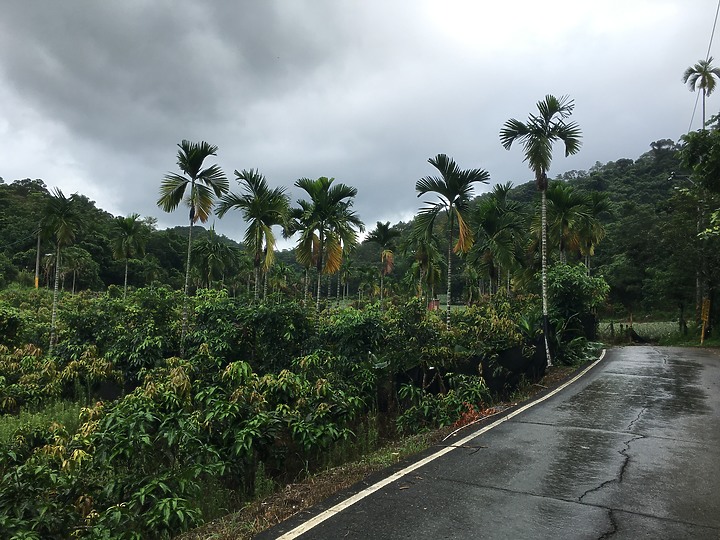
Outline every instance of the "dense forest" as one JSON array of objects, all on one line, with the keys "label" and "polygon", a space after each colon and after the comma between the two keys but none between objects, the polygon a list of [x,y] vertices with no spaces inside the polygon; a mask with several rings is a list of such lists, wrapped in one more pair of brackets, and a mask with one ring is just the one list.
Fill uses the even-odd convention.
[{"label": "dense forest", "polygon": [[[701,187],[681,158],[678,144],[666,139],[651,143],[649,151],[635,159],[622,158],[605,164],[597,163],[588,171],[568,171],[551,181],[548,194],[550,260],[585,263],[592,275],[603,276],[610,286],[609,302],[601,310],[607,317],[651,316],[677,319],[686,312],[692,320],[701,297],[710,297],[718,284],[718,237],[697,234],[710,226],[710,218],[717,205],[717,193]],[[117,218],[98,208],[89,198],[77,193],[72,199],[80,219],[71,244],[62,251],[59,272],[60,288],[67,291],[104,290],[113,285],[123,287],[127,262],[127,283],[132,288],[159,284],[180,290],[185,274],[188,227],[157,230],[154,217]],[[536,206],[539,198],[533,182],[518,186],[501,185],[473,201],[468,212],[475,242],[467,254],[453,255],[452,296],[455,303],[468,303],[503,286],[520,289],[533,284],[532,275],[538,270]],[[322,296],[378,299],[381,293],[390,299],[415,295],[420,284],[423,294],[432,297],[443,292],[447,266],[442,256],[447,250],[443,216],[438,217],[431,253],[437,258],[424,267],[413,232],[415,223],[378,223],[365,242],[344,247],[342,265],[324,277]],[[39,285],[52,288],[55,259],[53,239],[44,235],[39,222],[53,196],[41,179],[24,179],[0,184],[0,287],[16,283],[27,286],[33,284],[40,236]],[[265,273],[255,274],[255,255],[242,244],[195,225],[189,288],[226,288],[233,296],[253,291],[257,280],[264,294],[279,292],[299,299],[304,293],[305,268],[298,260],[296,249],[279,251]],[[126,252],[116,246],[126,220],[137,221],[136,246]],[[391,245],[392,259],[386,260],[387,242]],[[306,294],[318,295],[315,287],[310,287]]]}]

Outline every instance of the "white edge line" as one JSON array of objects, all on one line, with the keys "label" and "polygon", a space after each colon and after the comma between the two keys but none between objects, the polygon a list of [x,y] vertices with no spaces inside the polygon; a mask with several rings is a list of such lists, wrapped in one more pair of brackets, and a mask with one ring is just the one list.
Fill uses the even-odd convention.
[{"label": "white edge line", "polygon": [[297,527],[277,538],[277,540],[292,540],[310,530],[331,517],[366,497],[434,460],[464,445],[473,439],[555,395],[579,379],[592,369],[604,358],[606,352],[604,348],[599,358],[577,375],[549,393],[482,428],[468,435],[451,446],[445,447],[438,451],[387,477],[315,516]]}]

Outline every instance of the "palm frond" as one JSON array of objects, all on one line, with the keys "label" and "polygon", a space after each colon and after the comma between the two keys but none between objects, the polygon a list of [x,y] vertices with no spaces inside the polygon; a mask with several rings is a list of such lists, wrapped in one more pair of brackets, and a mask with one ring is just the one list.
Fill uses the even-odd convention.
[{"label": "palm frond", "polygon": [[161,195],[156,204],[166,212],[174,211],[182,201],[188,184],[190,183],[190,179],[174,173],[168,173],[164,178],[161,184],[160,191]]}]

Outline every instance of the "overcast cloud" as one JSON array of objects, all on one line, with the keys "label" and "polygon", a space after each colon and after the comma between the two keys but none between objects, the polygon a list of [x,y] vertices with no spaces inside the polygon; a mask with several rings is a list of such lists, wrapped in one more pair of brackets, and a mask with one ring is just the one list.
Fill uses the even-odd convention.
[{"label": "overcast cloud", "polygon": [[[574,117],[583,130],[583,149],[570,159],[557,153],[550,176],[621,158],[637,158],[655,139],[678,138],[688,129],[696,97],[681,82],[682,71],[706,55],[717,4],[715,0],[536,1],[300,0],[255,1],[127,0],[120,2],[10,0],[4,3],[0,26],[0,174],[7,182],[22,178],[42,178],[48,186],[86,195],[117,216],[135,212],[156,217],[161,227],[186,224],[186,210],[166,214],[155,206],[163,174],[176,170],[176,144],[185,138],[219,145],[217,162],[228,175],[232,190],[239,191],[232,170],[258,168],[272,185],[287,186],[293,202],[302,194],[291,186],[297,178],[327,176],[359,188],[355,208],[370,229],[378,221],[409,220],[421,205],[414,192],[416,179],[435,172],[426,159],[445,152],[465,168],[487,168],[494,183],[532,179],[519,148],[504,151],[497,136],[503,123],[512,116],[524,121],[544,94],[570,95],[577,103]],[[215,222],[217,231],[239,240],[244,229],[240,218],[229,215]],[[708,115],[718,112],[720,93],[708,99]],[[697,111],[693,129],[701,124]]]}]

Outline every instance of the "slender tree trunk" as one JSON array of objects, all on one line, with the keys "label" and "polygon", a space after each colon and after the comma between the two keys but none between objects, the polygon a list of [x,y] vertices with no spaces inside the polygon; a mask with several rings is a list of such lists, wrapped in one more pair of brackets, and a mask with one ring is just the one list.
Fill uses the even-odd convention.
[{"label": "slender tree trunk", "polygon": [[448,225],[449,229],[448,240],[448,250],[447,273],[447,304],[446,327],[449,331],[451,324],[451,294],[452,272],[452,250],[453,228],[453,221],[452,206],[451,204],[448,215]]},{"label": "slender tree trunk", "polygon": [[40,259],[41,237],[41,229],[40,224],[38,228],[37,239],[36,261],[35,270],[35,282],[34,280],[35,289],[39,289],[39,277]]},{"label": "slender tree trunk", "polygon": [[73,270],[72,290],[72,295],[76,294],[75,293],[76,278],[77,272],[76,270]]},{"label": "slender tree trunk", "polygon": [[546,190],[544,186],[541,192],[541,243],[542,293],[543,315],[543,328],[547,362],[547,367],[552,367],[552,362],[549,344],[549,336],[548,294],[547,277],[547,223],[546,200]]},{"label": "slender tree trunk", "polygon": [[180,349],[180,353],[181,357],[184,356],[184,340],[187,333],[188,321],[188,306],[189,286],[189,282],[191,258],[192,234],[193,224],[193,219],[190,219],[189,233],[188,238],[188,245],[186,263],[186,272],[184,290],[184,292],[181,338]]},{"label": "slender tree trunk", "polygon": [[59,277],[60,255],[60,247],[58,243],[56,254],[54,288],[51,321],[51,326],[49,348],[49,355],[51,355],[56,342],[56,319],[57,307],[58,287]]},{"label": "slender tree trunk", "polygon": [[384,291],[384,274],[381,268],[380,277],[380,300],[381,310],[383,309]]},{"label": "slender tree trunk", "polygon": [[[704,219],[704,211],[699,201],[698,203],[697,208],[696,232],[697,234],[696,239],[698,248],[699,260],[695,270],[696,286],[696,298],[695,319],[698,324],[701,322],[702,302],[704,293],[702,276],[704,271],[705,260],[703,246],[703,240],[697,240],[702,229]],[[698,192],[698,202],[700,195]]]},{"label": "slender tree trunk", "polygon": [[321,283],[323,263],[324,239],[322,232],[317,236],[319,236],[319,244],[317,268],[317,287],[316,308],[316,312],[320,313],[319,312],[320,308],[321,290]]},{"label": "slender tree trunk", "polygon": [[257,264],[255,264],[254,267],[254,299],[255,303],[257,303],[259,296],[259,269]]},{"label": "slender tree trunk", "polygon": [[127,291],[128,271],[128,258],[126,257],[125,269],[124,276],[124,287],[123,300],[127,299],[126,298]]},{"label": "slender tree trunk", "polygon": [[263,301],[266,301],[267,299],[268,277],[268,273],[267,271],[263,271]]},{"label": "slender tree trunk", "polygon": [[307,303],[309,291],[309,267],[305,267],[304,283],[303,304],[304,307]]}]

